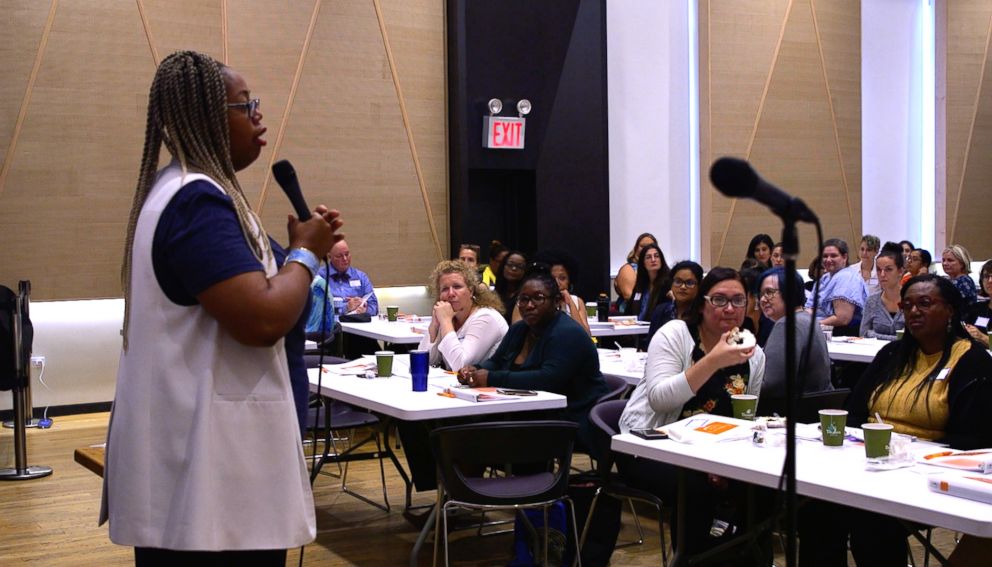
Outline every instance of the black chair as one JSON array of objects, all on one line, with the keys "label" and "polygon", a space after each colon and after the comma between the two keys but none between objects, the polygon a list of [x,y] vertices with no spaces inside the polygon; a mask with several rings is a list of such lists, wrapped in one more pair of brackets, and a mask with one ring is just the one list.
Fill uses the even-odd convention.
[{"label": "black chair", "polygon": [[[387,512],[390,511],[385,480],[382,444],[380,436],[380,421],[377,416],[367,411],[356,408],[348,404],[320,396],[313,396],[307,422],[310,427],[315,423],[323,423],[321,430],[309,429],[316,445],[318,437],[323,437],[323,451],[319,457],[314,453],[311,460],[311,485],[320,473],[324,463],[329,461],[336,462],[343,492]],[[351,460],[366,459],[376,458],[379,462],[383,501],[383,505],[363,495],[353,491],[347,486],[348,466]],[[349,431],[347,438],[348,446],[343,452],[337,449],[338,434],[343,431]],[[371,442],[375,442],[375,453],[356,453],[356,450]],[[369,433],[359,441],[354,440],[356,429],[367,428]]]},{"label": "black chair", "polygon": [[[507,421],[460,425],[437,428],[430,433],[431,448],[438,466],[438,513],[435,518],[435,564],[438,556],[439,534],[444,543],[444,560],[448,565],[448,512],[452,507],[478,510],[542,508],[545,514],[543,547],[544,565],[548,563],[548,508],[561,499],[570,506],[573,535],[578,540],[574,508],[567,495],[568,475],[577,425],[568,421]],[[483,476],[486,468],[493,465],[500,466],[505,473],[501,476]],[[514,466],[528,472],[514,474]]]},{"label": "black chair", "polygon": [[614,400],[598,404],[590,411],[590,420],[595,427],[593,431],[593,443],[601,457],[597,464],[597,472],[602,484],[594,496],[579,543],[580,550],[585,542],[598,498],[602,494],[618,499],[628,499],[638,533],[638,540],[616,545],[620,547],[643,544],[644,539],[636,511],[633,506],[634,499],[652,506],[658,511],[658,524],[662,553],[663,565],[668,565],[667,546],[664,530],[663,503],[660,498],[648,492],[627,486],[618,474],[612,472],[615,459],[611,447],[612,437],[620,433],[619,421],[628,400]]},{"label": "black chair", "polygon": [[597,404],[612,400],[617,400],[623,398],[630,386],[624,378],[617,376],[603,374],[604,382],[605,382],[609,388],[608,392],[597,399]]},{"label": "black chair", "polygon": [[[798,401],[798,410],[797,423],[810,423],[819,422],[819,416],[818,411],[822,409],[843,409],[851,390],[846,388],[806,394],[802,395]],[[780,416],[787,417],[785,398],[776,398],[765,396],[760,396],[758,404],[758,414],[768,416],[775,414]]]}]

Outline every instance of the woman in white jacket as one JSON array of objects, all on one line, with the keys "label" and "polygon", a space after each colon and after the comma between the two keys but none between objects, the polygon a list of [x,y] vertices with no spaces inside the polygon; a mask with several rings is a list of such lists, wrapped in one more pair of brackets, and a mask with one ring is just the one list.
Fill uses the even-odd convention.
[{"label": "woman in white jacket", "polygon": [[429,278],[429,286],[436,301],[427,334],[421,341],[418,348],[422,350],[430,350],[430,364],[442,365],[448,369],[456,371],[466,366],[478,364],[487,359],[495,352],[508,328],[508,324],[502,314],[503,302],[485,286],[481,286],[477,271],[463,262],[455,260],[445,260],[438,264]]},{"label": "woman in white jacket", "polygon": [[[644,377],[633,392],[620,421],[621,431],[664,426],[698,413],[732,416],[730,396],[734,394],[759,394],[764,374],[764,355],[760,347],[731,345],[726,341],[732,332],[742,324],[747,304],[747,295],[743,280],[738,272],[730,268],[715,267],[704,277],[691,307],[688,322],[678,319],[668,322],[654,336],[649,345]],[[696,553],[718,542],[708,538],[718,499],[725,491],[717,492],[708,487],[706,474],[690,472],[687,476],[690,505],[685,511],[687,552]],[[645,459],[618,458],[619,469],[631,485],[653,492],[667,502],[675,503],[678,467]],[[678,527],[673,524],[673,542]]]}]

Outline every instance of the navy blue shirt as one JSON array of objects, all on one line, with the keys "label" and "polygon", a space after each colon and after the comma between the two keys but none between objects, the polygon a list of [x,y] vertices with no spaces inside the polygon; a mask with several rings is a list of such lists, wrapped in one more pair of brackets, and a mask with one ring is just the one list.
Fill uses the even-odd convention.
[{"label": "navy blue shirt", "polygon": [[[213,285],[243,273],[264,270],[262,265],[255,257],[244,236],[232,200],[207,181],[195,180],[180,189],[163,211],[155,232],[152,252],[153,268],[160,287],[169,299],[179,305],[189,306],[198,304],[196,296]],[[290,378],[299,421],[302,429],[307,412],[309,385],[304,359],[305,339],[304,327],[310,310],[310,294],[300,319],[287,335],[285,342]],[[277,265],[281,266],[285,260],[286,252],[277,242],[270,240]]]}]

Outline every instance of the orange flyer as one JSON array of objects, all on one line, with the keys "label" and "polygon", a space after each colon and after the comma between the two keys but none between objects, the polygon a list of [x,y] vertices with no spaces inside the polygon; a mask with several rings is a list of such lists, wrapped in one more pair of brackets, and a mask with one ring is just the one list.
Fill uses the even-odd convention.
[{"label": "orange flyer", "polygon": [[737,427],[737,425],[721,422],[711,422],[703,426],[695,429],[695,430],[700,432],[718,435]]}]

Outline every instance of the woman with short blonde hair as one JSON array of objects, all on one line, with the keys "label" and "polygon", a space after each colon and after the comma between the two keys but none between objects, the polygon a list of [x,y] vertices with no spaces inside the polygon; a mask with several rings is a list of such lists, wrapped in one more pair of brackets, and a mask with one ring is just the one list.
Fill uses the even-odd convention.
[{"label": "woman with short blonde hair", "polygon": [[428,333],[420,342],[419,349],[430,351],[430,364],[442,364],[448,369],[457,370],[467,365],[476,364],[486,359],[494,353],[509,326],[502,315],[503,302],[485,286],[480,286],[478,272],[467,264],[457,260],[444,260],[436,266],[429,279],[428,286],[435,301]]}]

